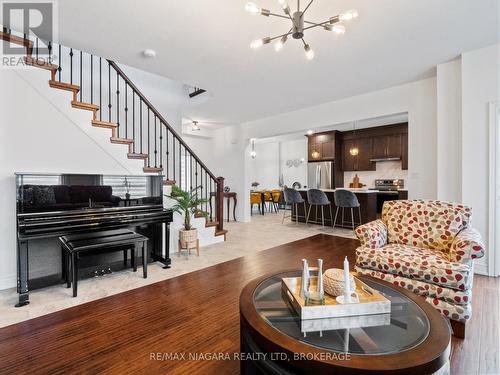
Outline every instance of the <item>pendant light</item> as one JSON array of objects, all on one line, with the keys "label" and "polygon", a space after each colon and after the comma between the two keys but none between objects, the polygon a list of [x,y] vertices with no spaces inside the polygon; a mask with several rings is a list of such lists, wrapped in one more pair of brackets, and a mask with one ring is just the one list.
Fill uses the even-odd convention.
[{"label": "pendant light", "polygon": [[252,159],[255,159],[257,155],[256,151],[255,142],[256,141],[253,137],[250,141],[251,145],[251,150],[250,155]]},{"label": "pendant light", "polygon": [[359,149],[357,145],[356,132],[356,123],[354,120],[353,125],[353,133],[354,143],[351,147],[349,151],[349,153],[353,156],[357,156],[359,153]]}]

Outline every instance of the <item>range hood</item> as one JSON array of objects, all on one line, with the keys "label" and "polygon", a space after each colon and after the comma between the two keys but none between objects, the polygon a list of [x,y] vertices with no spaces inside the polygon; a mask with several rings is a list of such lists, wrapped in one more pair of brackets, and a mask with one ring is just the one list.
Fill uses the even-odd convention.
[{"label": "range hood", "polygon": [[387,157],[385,158],[373,158],[369,160],[372,162],[381,162],[394,161],[398,161],[402,159],[399,157]]}]

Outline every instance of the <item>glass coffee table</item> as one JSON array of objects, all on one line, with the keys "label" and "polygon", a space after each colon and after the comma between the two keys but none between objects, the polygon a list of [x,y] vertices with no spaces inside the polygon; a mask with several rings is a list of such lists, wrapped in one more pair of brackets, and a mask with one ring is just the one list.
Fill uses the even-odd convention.
[{"label": "glass coffee table", "polygon": [[365,373],[382,374],[386,373],[417,374],[447,374],[451,339],[448,323],[436,310],[421,297],[384,281],[361,275],[356,276],[370,287],[378,291],[391,301],[391,313],[338,318],[303,320],[297,314],[289,303],[281,288],[282,277],[300,277],[300,271],[289,271],[256,279],[244,288],[240,298],[241,334],[241,352],[253,354],[241,362],[242,373],[282,374],[331,373],[354,374]]}]

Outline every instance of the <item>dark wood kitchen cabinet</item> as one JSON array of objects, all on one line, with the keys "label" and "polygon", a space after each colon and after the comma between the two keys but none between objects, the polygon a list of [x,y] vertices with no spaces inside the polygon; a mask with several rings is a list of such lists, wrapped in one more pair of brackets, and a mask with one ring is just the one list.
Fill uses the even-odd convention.
[{"label": "dark wood kitchen cabinet", "polygon": [[[370,161],[371,157],[372,145],[372,138],[357,138],[359,139],[344,140],[343,155],[343,171],[363,171],[376,170],[376,166],[375,163]],[[351,155],[350,150],[355,147],[359,148],[358,149],[358,155]]]},{"label": "dark wood kitchen cabinet", "polygon": [[372,157],[373,159],[396,158],[402,158],[402,134],[394,134],[392,135],[387,135],[377,136],[373,138],[373,146]]},{"label": "dark wood kitchen cabinet", "polygon": [[331,161],[335,160],[337,152],[341,150],[340,140],[337,135],[338,132],[334,131],[329,132],[318,133],[308,136],[308,161],[312,162],[315,161]]},{"label": "dark wood kitchen cabinet", "polygon": [[[370,161],[374,159],[386,159],[390,158],[401,159],[402,169],[408,169],[408,123],[400,123],[391,125],[362,129],[354,131],[342,132],[343,146],[343,161],[344,171],[371,171],[376,170],[376,162]],[[359,152],[357,156],[350,155],[349,151],[354,145],[358,147]]]}]

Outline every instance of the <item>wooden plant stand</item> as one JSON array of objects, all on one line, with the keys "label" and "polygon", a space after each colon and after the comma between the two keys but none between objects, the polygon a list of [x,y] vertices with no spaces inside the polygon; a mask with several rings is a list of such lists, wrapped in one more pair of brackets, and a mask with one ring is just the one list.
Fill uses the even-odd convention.
[{"label": "wooden plant stand", "polygon": [[[196,248],[197,256],[199,256],[199,239],[195,240],[197,241],[189,242],[187,242],[185,247],[182,247],[181,241],[179,239],[178,242],[178,256],[180,256],[183,249],[187,250],[187,256],[191,255],[190,254],[190,250],[193,248]],[[193,245],[195,246],[190,246]]]}]

